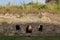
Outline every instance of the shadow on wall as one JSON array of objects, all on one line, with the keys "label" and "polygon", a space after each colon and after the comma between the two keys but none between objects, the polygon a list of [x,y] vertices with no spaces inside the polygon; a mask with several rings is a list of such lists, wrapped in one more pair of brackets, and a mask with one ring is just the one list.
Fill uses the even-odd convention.
[{"label": "shadow on wall", "polygon": [[13,35],[18,36],[29,36],[27,35],[36,36],[44,36],[42,35],[50,36],[59,35],[60,33],[60,25],[51,24],[47,23],[41,23],[43,22],[37,23],[24,23],[26,24],[19,23],[15,23],[9,24],[5,22],[3,23],[1,23],[0,26],[0,35],[9,36],[15,36]]}]

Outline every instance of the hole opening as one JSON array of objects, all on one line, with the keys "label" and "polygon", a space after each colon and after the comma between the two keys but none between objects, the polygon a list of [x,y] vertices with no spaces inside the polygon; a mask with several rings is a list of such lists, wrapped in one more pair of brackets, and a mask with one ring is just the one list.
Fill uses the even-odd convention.
[{"label": "hole opening", "polygon": [[38,30],[42,32],[43,28],[43,25],[40,25],[38,29]]},{"label": "hole opening", "polygon": [[20,30],[20,25],[16,25],[16,30]]},{"label": "hole opening", "polygon": [[32,26],[30,25],[28,25],[26,29],[26,33],[32,33]]}]

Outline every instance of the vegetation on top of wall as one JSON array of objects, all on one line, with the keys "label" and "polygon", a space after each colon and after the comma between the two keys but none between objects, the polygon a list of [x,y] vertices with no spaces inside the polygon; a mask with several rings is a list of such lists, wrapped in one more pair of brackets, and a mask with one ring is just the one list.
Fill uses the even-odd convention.
[{"label": "vegetation on top of wall", "polygon": [[9,10],[14,8],[19,9],[21,9],[23,11],[24,10],[28,10],[26,9],[31,10],[29,9],[33,10],[33,8],[39,10],[44,9],[42,10],[46,9],[49,10],[53,11],[51,10],[55,11],[59,11],[60,9],[60,3],[59,5],[55,2],[49,4],[45,4],[35,3],[29,2],[31,3],[19,5],[13,5],[7,6],[9,5],[4,6],[0,6],[0,9],[5,9],[6,11],[10,11]]},{"label": "vegetation on top of wall", "polygon": [[50,10],[59,11],[60,9],[60,5],[55,2],[53,3],[51,3],[47,4],[48,9]]}]

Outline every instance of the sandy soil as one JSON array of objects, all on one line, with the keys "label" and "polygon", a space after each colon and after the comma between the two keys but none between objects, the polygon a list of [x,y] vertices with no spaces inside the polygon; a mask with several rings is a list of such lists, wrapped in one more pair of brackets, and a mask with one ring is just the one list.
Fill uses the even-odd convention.
[{"label": "sandy soil", "polygon": [[[23,14],[23,17],[19,17],[19,15],[16,16],[11,14],[0,15],[0,22],[6,22],[10,23],[15,22],[24,22],[22,23],[27,22],[38,22],[43,21],[41,22],[49,23],[60,24],[60,14],[53,14],[46,12],[42,13],[34,14]],[[39,17],[40,15],[41,17],[42,18]]]}]

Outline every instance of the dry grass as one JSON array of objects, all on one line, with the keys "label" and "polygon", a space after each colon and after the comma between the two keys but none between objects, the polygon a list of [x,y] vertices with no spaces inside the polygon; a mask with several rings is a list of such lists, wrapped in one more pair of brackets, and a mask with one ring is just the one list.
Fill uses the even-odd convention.
[{"label": "dry grass", "polygon": [[60,4],[58,7],[56,3],[46,4],[40,4],[36,3],[32,4],[33,3],[29,3],[24,5],[20,5],[14,6],[16,5],[12,6],[14,5],[8,6],[0,6],[0,13],[6,14],[4,13],[8,12],[14,14],[18,13],[16,14],[24,13],[35,13],[42,12],[39,10],[43,10],[41,11],[45,10],[48,11],[46,10],[55,11],[60,11]]}]

